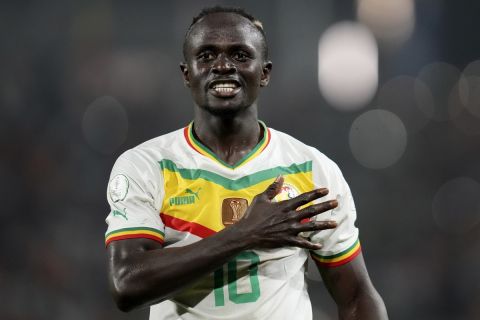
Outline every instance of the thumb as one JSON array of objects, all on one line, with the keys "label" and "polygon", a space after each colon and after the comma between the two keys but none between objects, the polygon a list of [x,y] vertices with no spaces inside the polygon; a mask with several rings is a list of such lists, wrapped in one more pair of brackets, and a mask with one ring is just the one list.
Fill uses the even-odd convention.
[{"label": "thumb", "polygon": [[283,176],[278,176],[272,184],[266,189],[264,193],[268,199],[268,200],[272,200],[278,194],[279,194],[283,185],[284,180]]}]

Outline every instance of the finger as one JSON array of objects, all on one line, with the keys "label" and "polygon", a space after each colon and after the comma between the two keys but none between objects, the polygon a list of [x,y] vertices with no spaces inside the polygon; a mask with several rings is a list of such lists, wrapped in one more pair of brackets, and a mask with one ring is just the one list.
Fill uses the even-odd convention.
[{"label": "finger", "polygon": [[294,198],[284,201],[286,205],[286,209],[289,211],[294,210],[301,206],[306,204],[314,200],[322,197],[328,194],[329,190],[326,188],[322,188],[320,189],[312,190],[312,191],[304,193]]},{"label": "finger", "polygon": [[332,229],[337,227],[337,225],[336,221],[331,220],[328,220],[324,221],[314,221],[306,223],[300,223],[294,228],[296,233],[312,231],[316,231],[328,229]]},{"label": "finger", "polygon": [[318,243],[315,243],[311,242],[304,238],[300,237],[293,237],[290,241],[292,245],[298,247],[310,250],[318,250],[322,248],[322,245]]},{"label": "finger", "polygon": [[336,200],[331,200],[329,201],[324,202],[317,204],[315,204],[303,209],[298,211],[294,213],[296,219],[302,220],[308,218],[310,218],[314,216],[329,210],[336,208],[338,205],[338,201]]},{"label": "finger", "polygon": [[279,194],[283,185],[284,180],[283,176],[278,176],[273,183],[269,185],[269,186],[264,192],[264,194],[268,200],[272,200],[278,194]]}]

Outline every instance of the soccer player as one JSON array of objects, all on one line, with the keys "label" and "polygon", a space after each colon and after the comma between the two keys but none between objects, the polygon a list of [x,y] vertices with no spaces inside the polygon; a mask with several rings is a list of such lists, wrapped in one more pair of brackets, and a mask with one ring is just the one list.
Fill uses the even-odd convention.
[{"label": "soccer player", "polygon": [[190,89],[194,103],[194,119],[187,127],[153,139],[123,153],[113,167],[108,188],[108,200],[112,210],[107,218],[108,227],[106,238],[109,261],[108,265],[111,290],[118,307],[125,311],[144,306],[150,306],[150,319],[312,319],[312,312],[304,278],[305,264],[309,253],[315,259],[325,283],[338,307],[340,319],[387,319],[386,311],[382,300],[372,285],[365,267],[355,226],[356,212],[350,191],[337,165],[320,152],[285,134],[268,127],[257,119],[257,99],[261,88],[268,86],[272,65],[269,60],[265,35],[261,23],[243,10],[216,7],[203,10],[193,21],[186,34],[184,45],[184,63],[180,65],[185,85]]}]

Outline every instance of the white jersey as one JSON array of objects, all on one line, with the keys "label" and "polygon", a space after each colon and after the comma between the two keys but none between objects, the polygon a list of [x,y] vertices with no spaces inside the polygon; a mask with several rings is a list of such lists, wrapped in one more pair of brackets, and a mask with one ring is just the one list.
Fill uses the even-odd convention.
[{"label": "white jersey", "polygon": [[[219,159],[207,148],[194,138],[192,122],[188,127],[150,140],[122,154],[115,164],[111,174],[108,190],[108,199],[111,209],[107,219],[106,245],[113,241],[132,238],[148,238],[162,243],[165,248],[183,246],[199,241],[233,224],[240,219],[255,195],[263,191],[281,174],[284,178],[284,184],[281,192],[275,199],[279,201],[291,198],[315,188],[326,187],[330,190],[329,195],[317,201],[337,199],[340,205],[335,209],[321,214],[315,219],[337,220],[338,228],[318,232],[310,235],[311,240],[323,244],[322,249],[311,253],[318,263],[327,266],[337,266],[352,260],[360,251],[357,229],[354,225],[356,213],[350,190],[337,165],[317,150],[302,143],[288,135],[268,128],[262,123],[264,135],[258,146],[234,166],[230,166]],[[191,319],[312,319],[311,306],[304,278],[305,264],[309,251],[294,247],[286,247],[272,250],[251,250],[240,253],[237,257],[167,301],[151,306],[150,320]]]}]

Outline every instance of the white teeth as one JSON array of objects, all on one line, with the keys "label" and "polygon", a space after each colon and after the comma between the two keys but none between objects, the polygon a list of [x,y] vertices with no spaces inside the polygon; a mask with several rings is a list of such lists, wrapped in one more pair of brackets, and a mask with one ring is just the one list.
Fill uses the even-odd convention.
[{"label": "white teeth", "polygon": [[232,83],[218,83],[213,86],[214,89],[223,88],[221,89],[226,88],[236,88],[237,86],[236,84]]},{"label": "white teeth", "polygon": [[234,88],[228,87],[214,87],[214,89],[216,92],[223,93],[230,93],[234,91]]},{"label": "white teeth", "polygon": [[224,83],[218,83],[213,86],[213,90],[214,90],[218,93],[224,93],[226,94],[233,93],[236,88],[238,87],[236,83],[228,82]]}]

